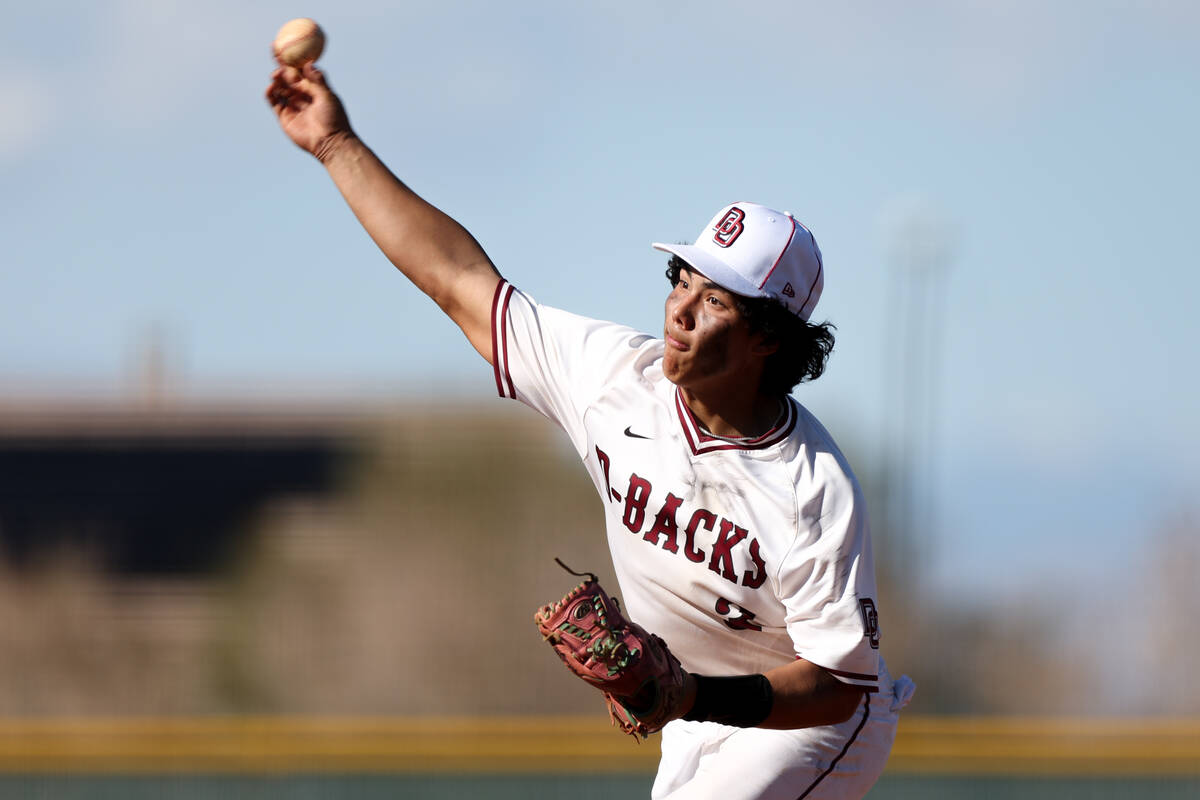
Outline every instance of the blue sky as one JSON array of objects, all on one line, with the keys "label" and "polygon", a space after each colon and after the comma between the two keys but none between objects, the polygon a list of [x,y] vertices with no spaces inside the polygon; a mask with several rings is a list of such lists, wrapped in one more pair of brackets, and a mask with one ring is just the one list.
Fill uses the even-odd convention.
[{"label": "blue sky", "polygon": [[[124,393],[147,331],[161,331],[176,391],[184,395],[430,395],[490,391],[490,372],[427,300],[415,294],[373,249],[318,166],[284,139],[263,101],[274,31],[292,16],[317,17],[330,37],[322,63],[360,133],[409,184],[469,227],[508,278],[544,302],[658,331],[664,294],[663,259],[649,242],[691,239],[720,205],[746,198],[791,211],[817,234],[829,273],[818,315],[839,325],[838,347],[826,377],[798,395],[844,440],[869,453],[893,437],[905,386],[936,406],[922,487],[934,501],[928,581],[950,595],[1098,591],[1173,515],[1195,513],[1200,485],[1196,224],[1200,6],[1190,2],[804,3],[166,2],[4,3],[0,43],[0,234],[4,256],[0,279],[0,382],[15,394]],[[898,256],[920,225],[944,256],[924,319],[939,369],[904,381],[889,360],[912,349],[903,328],[913,278]]]}]

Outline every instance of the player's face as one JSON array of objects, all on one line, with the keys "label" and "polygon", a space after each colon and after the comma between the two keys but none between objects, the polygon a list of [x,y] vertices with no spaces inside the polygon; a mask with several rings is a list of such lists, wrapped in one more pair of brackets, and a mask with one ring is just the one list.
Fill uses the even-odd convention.
[{"label": "player's face", "polygon": [[665,349],[663,364],[664,375],[675,384],[686,389],[745,389],[761,358],[761,336],[753,333],[737,307],[734,294],[712,282],[695,270],[683,269],[666,301],[664,327]]}]

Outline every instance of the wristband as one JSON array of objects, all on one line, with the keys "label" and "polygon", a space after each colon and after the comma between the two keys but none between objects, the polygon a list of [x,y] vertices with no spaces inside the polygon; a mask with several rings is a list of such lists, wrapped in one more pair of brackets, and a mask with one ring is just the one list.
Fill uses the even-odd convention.
[{"label": "wristband", "polygon": [[726,677],[712,677],[693,674],[697,685],[696,697],[693,706],[681,719],[691,721],[707,721],[744,728],[754,727],[762,723],[770,713],[773,702],[773,691],[769,680],[762,674]]}]

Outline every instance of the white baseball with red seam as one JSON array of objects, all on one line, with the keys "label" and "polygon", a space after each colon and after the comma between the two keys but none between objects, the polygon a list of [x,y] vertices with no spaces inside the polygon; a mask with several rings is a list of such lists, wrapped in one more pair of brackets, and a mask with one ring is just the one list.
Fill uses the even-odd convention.
[{"label": "white baseball with red seam", "polygon": [[289,21],[282,26],[276,35],[272,48],[273,55],[281,65],[300,68],[320,57],[325,44],[325,36],[319,25],[311,18],[298,18]]}]

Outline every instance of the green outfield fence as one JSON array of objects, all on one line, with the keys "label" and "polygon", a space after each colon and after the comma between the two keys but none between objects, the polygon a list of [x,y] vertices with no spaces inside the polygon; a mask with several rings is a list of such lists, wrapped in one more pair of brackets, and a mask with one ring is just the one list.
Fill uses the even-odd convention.
[{"label": "green outfield fence", "polygon": [[[328,800],[335,798],[559,798],[579,800],[647,797],[658,750],[656,739],[640,744],[611,728],[602,717],[421,718],[233,717],[170,719],[0,719],[0,798],[105,799],[293,798]],[[1200,798],[1200,719],[1121,719],[957,718],[904,716],[887,772],[869,797],[886,798]]]}]

